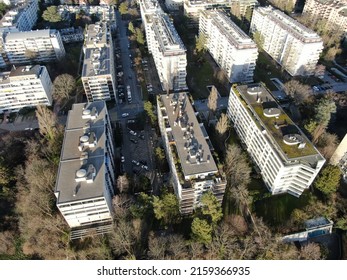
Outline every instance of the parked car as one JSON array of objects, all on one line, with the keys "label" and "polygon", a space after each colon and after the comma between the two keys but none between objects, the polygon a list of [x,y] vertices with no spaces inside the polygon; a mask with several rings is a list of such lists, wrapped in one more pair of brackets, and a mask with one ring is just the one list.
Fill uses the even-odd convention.
[{"label": "parked car", "polygon": [[131,162],[137,166],[141,165],[140,164],[138,161],[134,160],[131,160],[133,161]]},{"label": "parked car", "polygon": [[122,116],[124,118],[130,115],[128,114],[130,113],[123,113]]},{"label": "parked car", "polygon": [[125,158],[122,154],[121,156],[121,162],[124,163],[125,162]]},{"label": "parked car", "polygon": [[137,142],[139,141],[133,138],[132,138],[129,140],[135,144],[139,143]]},{"label": "parked car", "polygon": [[136,132],[130,129],[129,132],[131,135],[136,136],[138,134]]}]

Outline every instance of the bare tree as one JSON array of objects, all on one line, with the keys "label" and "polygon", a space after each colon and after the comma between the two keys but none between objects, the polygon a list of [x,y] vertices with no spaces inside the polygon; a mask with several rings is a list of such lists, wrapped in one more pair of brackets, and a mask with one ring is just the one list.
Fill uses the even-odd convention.
[{"label": "bare tree", "polygon": [[154,236],[156,235],[152,232],[151,232],[148,239],[148,255],[151,259],[158,260],[163,260],[165,256],[165,249],[166,251],[165,241],[164,243],[161,237]]},{"label": "bare tree", "polygon": [[319,244],[315,243],[309,243],[301,248],[300,255],[300,259],[309,260],[320,260],[321,258],[321,250]]},{"label": "bare tree", "polygon": [[53,97],[57,100],[61,100],[69,98],[71,94],[75,91],[76,87],[76,82],[75,78],[71,75],[67,74],[62,74],[58,76],[54,79],[53,86],[53,93],[52,91]]},{"label": "bare tree", "polygon": [[212,86],[208,99],[207,107],[209,108],[209,112],[208,123],[210,118],[211,113],[215,113],[216,109],[217,111],[218,92],[216,87],[214,86]]},{"label": "bare tree", "polygon": [[224,135],[227,130],[229,129],[230,125],[229,120],[226,114],[222,113],[216,125],[216,130],[220,135]]},{"label": "bare tree", "polygon": [[240,185],[248,185],[250,181],[250,177],[251,169],[247,161],[246,157],[238,146],[234,145],[230,145],[227,150],[226,155],[224,168],[228,178],[228,183],[231,188],[236,187]]},{"label": "bare tree", "polygon": [[48,140],[54,140],[58,132],[57,117],[54,113],[45,106],[40,105],[36,107],[36,116],[38,120],[39,127],[40,133],[43,136]]},{"label": "bare tree", "polygon": [[123,176],[119,176],[117,180],[117,186],[120,192],[120,193],[127,192],[129,188],[129,181],[126,175],[121,175]]},{"label": "bare tree", "polygon": [[286,93],[294,99],[295,104],[300,105],[306,102],[308,102],[312,101],[312,89],[307,85],[302,84],[298,81],[294,80],[290,80],[284,84],[284,89]]},{"label": "bare tree", "polygon": [[319,150],[325,158],[329,161],[336,149],[339,143],[339,141],[337,135],[326,132],[324,132],[320,137],[318,140],[317,145],[317,146]]}]

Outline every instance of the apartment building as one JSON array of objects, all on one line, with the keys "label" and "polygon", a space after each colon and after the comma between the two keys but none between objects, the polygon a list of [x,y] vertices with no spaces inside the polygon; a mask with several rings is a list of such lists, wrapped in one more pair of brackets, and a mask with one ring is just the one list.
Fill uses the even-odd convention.
[{"label": "apartment building", "polygon": [[85,36],[84,49],[84,59],[82,71],[82,81],[87,98],[89,102],[100,100],[108,100],[115,99],[116,87],[113,44],[112,42],[112,38],[109,31],[109,27],[106,23],[98,22],[99,23],[92,24],[87,27],[87,31]]},{"label": "apartment building", "polygon": [[159,125],[167,157],[171,172],[172,179],[176,195],[179,201],[180,210],[182,214],[191,214],[195,208],[199,206],[201,195],[205,192],[212,191],[220,203],[222,201],[226,185],[226,181],[220,173],[213,158],[210,150],[211,144],[208,144],[208,136],[202,124],[198,122],[195,113],[186,93],[183,92],[179,93],[158,96],[157,108]]},{"label": "apartment building", "polygon": [[334,0],[306,0],[305,5],[303,11],[303,15],[308,15],[312,17],[312,20],[326,20],[329,27],[341,30],[345,32],[347,31],[347,1],[345,0],[340,1]]},{"label": "apartment building", "polygon": [[140,9],[146,33],[146,38],[149,52],[152,54],[163,90],[187,90],[186,79],[186,68],[187,64],[186,49],[173,24],[168,15],[163,12],[156,1],[146,0],[140,0]]},{"label": "apartment building", "polygon": [[9,111],[17,111],[25,107],[31,107],[39,105],[52,105],[52,82],[48,72],[45,66],[35,65],[33,66],[13,67],[10,72],[4,72],[0,73],[0,112]]},{"label": "apartment building", "polygon": [[304,134],[287,115],[277,103],[268,90],[259,84],[250,84],[248,85],[233,86],[230,92],[228,106],[228,114],[238,135],[247,148],[247,151],[259,170],[264,182],[268,189],[272,194],[288,193],[297,197],[301,195],[303,191],[309,187],[319,172],[325,162],[324,158]]},{"label": "apartment building", "polygon": [[253,82],[253,75],[258,55],[258,50],[256,45],[249,36],[245,33],[223,12],[219,10],[207,10],[200,12],[199,29],[199,36],[204,36],[206,39],[206,45],[207,49],[218,65],[226,74],[230,82],[239,82],[248,83]]},{"label": "apartment building", "polygon": [[74,104],[68,114],[65,131],[56,183],[54,192],[56,197],[56,205],[65,219],[71,229],[71,239],[82,237],[91,233],[103,233],[109,231],[112,225],[113,215],[112,199],[114,195],[115,179],[114,151],[112,130],[106,105],[104,101],[95,101],[97,102]]},{"label": "apartment building", "polygon": [[323,49],[323,41],[315,32],[307,28],[282,12],[269,6],[270,7],[259,7],[254,9],[250,28],[251,33],[259,32],[263,40],[263,49],[291,75],[294,76],[301,75],[305,76],[313,74],[320,55]]},{"label": "apartment building", "polygon": [[254,9],[254,7],[259,5],[258,0],[184,0],[183,8],[184,10],[184,14],[192,20],[198,22],[199,20],[199,13],[204,10],[210,9],[221,8],[228,8],[234,4],[238,5],[240,15],[245,16],[247,9]]},{"label": "apartment building", "polygon": [[32,29],[36,23],[37,19],[38,7],[38,0],[32,0],[25,3],[19,5],[7,12],[0,21],[0,29],[8,31],[28,31]]},{"label": "apartment building", "polygon": [[69,27],[70,28],[60,29],[59,33],[60,32],[62,40],[64,43],[81,42],[84,40],[84,35],[83,30],[80,26],[79,28]]},{"label": "apartment building", "polygon": [[22,32],[12,32],[5,35],[4,42],[4,48],[10,64],[16,65],[19,64],[28,64],[34,61],[37,62],[50,62],[61,59],[65,56],[65,51],[61,37],[59,31],[52,29],[44,29],[46,30],[41,30]]},{"label": "apartment building", "polygon": [[173,11],[177,11],[181,8],[183,7],[184,0],[165,0],[165,6],[166,6],[168,10]]}]

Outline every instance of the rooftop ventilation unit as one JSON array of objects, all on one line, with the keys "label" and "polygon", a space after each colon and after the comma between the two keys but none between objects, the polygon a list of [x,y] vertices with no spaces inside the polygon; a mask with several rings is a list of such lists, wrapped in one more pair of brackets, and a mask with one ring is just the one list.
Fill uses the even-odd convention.
[{"label": "rooftop ventilation unit", "polygon": [[98,117],[98,113],[95,107],[93,107],[92,110],[88,109],[84,109],[82,113],[82,119],[89,119],[94,120]]},{"label": "rooftop ventilation unit", "polygon": [[82,168],[76,171],[75,176],[75,181],[78,182],[82,182],[93,183],[96,172],[95,167],[91,164],[89,164],[87,168],[86,170],[86,168],[82,166]]}]

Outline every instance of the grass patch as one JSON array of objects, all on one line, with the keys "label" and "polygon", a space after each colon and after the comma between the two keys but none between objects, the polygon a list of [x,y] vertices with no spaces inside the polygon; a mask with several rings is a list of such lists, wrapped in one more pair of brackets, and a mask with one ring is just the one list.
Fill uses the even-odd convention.
[{"label": "grass patch", "polygon": [[297,208],[301,208],[305,207],[308,203],[310,199],[311,194],[307,191],[298,198],[288,194],[277,195],[265,198],[260,200],[255,203],[255,211],[257,215],[263,218],[265,222],[269,223],[271,225],[276,226],[284,224],[290,217],[293,210]]},{"label": "grass patch", "polygon": [[191,90],[191,93],[194,99],[208,98],[209,93],[206,86],[213,84],[213,76],[214,72],[212,67],[209,62],[202,58],[202,62],[198,61],[189,63],[187,67],[187,75],[188,85]]}]

